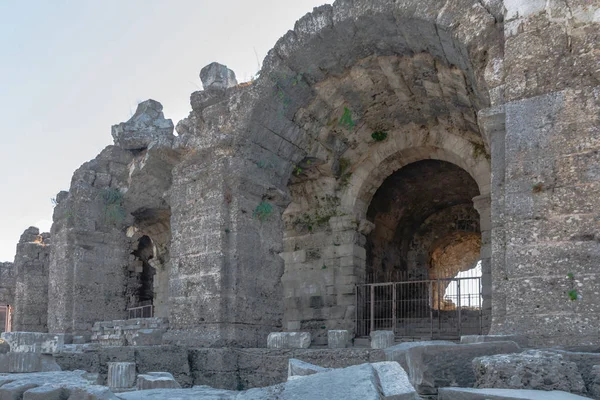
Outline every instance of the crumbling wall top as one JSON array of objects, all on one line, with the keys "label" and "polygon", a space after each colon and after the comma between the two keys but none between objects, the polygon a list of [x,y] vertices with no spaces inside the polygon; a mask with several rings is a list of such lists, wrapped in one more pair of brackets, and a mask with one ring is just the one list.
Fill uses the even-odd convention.
[{"label": "crumbling wall top", "polygon": [[146,149],[150,143],[159,140],[163,140],[172,141],[174,126],[171,119],[165,119],[162,110],[163,108],[160,102],[150,99],[143,102],[139,103],[135,113],[127,122],[121,123],[112,127],[112,134],[115,145],[127,150],[137,150]]}]

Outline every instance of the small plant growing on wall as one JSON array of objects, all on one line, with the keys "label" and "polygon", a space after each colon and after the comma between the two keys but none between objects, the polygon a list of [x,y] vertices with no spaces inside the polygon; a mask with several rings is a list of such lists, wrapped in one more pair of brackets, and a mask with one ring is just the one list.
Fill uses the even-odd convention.
[{"label": "small plant growing on wall", "polygon": [[544,187],[543,183],[542,182],[538,182],[533,185],[532,186],[532,192],[535,193],[540,193],[543,191]]},{"label": "small plant growing on wall", "polygon": [[253,217],[257,219],[262,222],[269,218],[272,213],[273,209],[272,205],[268,202],[262,201],[255,209],[253,212]]},{"label": "small plant growing on wall", "polygon": [[387,137],[387,132],[383,131],[374,131],[371,136],[373,139],[374,140],[378,142],[384,141]]},{"label": "small plant growing on wall", "polygon": [[571,301],[575,301],[581,299],[581,296],[575,286],[576,285],[573,273],[568,273],[567,275],[567,279],[568,279],[570,284],[570,288],[567,292],[568,297]]},{"label": "small plant growing on wall", "polygon": [[352,130],[355,125],[355,121],[352,120],[352,114],[350,110],[346,107],[344,107],[344,112],[342,116],[339,121],[339,125],[340,125],[348,129],[348,130]]},{"label": "small plant growing on wall", "polygon": [[101,194],[104,205],[105,219],[105,223],[113,225],[123,221],[126,217],[126,211],[123,205],[124,197],[120,190],[112,188],[114,189],[106,189],[102,190]]}]

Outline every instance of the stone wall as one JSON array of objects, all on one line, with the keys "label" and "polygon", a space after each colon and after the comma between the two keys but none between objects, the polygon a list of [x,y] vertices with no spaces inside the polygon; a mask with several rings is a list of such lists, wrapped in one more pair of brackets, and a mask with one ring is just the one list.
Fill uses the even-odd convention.
[{"label": "stone wall", "polygon": [[18,244],[14,263],[15,285],[14,313],[12,331],[38,332],[48,332],[48,294],[49,258],[51,250],[50,237],[48,233],[40,233],[38,228],[30,227],[22,234]]},{"label": "stone wall", "polygon": [[385,361],[385,355],[382,350],[360,349],[326,349],[320,350],[302,349],[279,350],[260,348],[237,349],[233,348],[210,348],[198,349],[176,346],[153,346],[151,347],[110,347],[78,353],[63,352],[54,354],[56,361],[63,370],[83,369],[87,371],[100,373],[103,380],[106,380],[108,362],[135,362],[138,374],[155,371],[170,372],[183,387],[190,387],[194,385],[207,385],[218,388],[237,390],[267,386],[287,381],[288,371],[288,359],[294,358],[326,367],[337,368],[371,362]]},{"label": "stone wall", "polygon": [[504,94],[504,104],[486,112],[486,118],[494,125],[492,116],[505,117],[505,129],[493,129],[492,154],[495,178],[492,192],[494,293],[495,298],[493,332],[525,334],[531,337],[534,344],[590,344],[597,341],[597,322],[599,279],[596,263],[600,249],[598,223],[598,152],[600,144],[600,76],[598,71],[600,36],[597,1],[505,1],[505,59],[501,67],[505,75],[504,84],[497,85],[497,91]]},{"label": "stone wall", "polygon": [[69,192],[61,192],[57,197],[57,204],[54,211],[52,230],[53,244],[50,259],[48,324],[50,333],[90,334],[94,321],[126,318],[125,296],[129,243],[124,233],[127,217],[123,207],[123,189],[127,183],[128,165],[132,158],[128,152],[110,145],[95,159],[85,164],[75,172]]},{"label": "stone wall", "polygon": [[211,64],[201,74],[205,90],[191,94],[191,114],[177,125],[177,138],[157,101],[142,102],[131,120],[112,127],[115,144],[76,171],[69,191],[57,195],[50,256],[48,325],[51,332],[89,333],[94,322],[124,318],[128,295],[140,281],[128,277],[135,241],[146,234],[153,242],[156,271],[154,291],[159,315],[169,317],[172,330],[164,338],[171,343],[201,346],[262,346],[270,330],[311,330],[317,343],[328,329],[353,329],[355,285],[365,281],[367,235],[386,227],[382,218],[369,221],[369,208],[383,182],[395,172],[423,160],[451,163],[473,178],[468,200],[479,214],[485,316],[493,305],[493,332],[526,334],[549,343],[590,343],[597,333],[598,248],[598,149],[599,143],[598,4],[596,0],[549,1],[409,0],[398,1],[344,0],[316,8],[304,17],[268,53],[258,80],[238,86],[232,71]]},{"label": "stone wall", "polygon": [[[0,262],[0,306],[9,306],[14,307],[15,285],[15,277],[14,264],[10,262]],[[4,332],[6,329],[6,314],[0,314],[0,331]]]}]

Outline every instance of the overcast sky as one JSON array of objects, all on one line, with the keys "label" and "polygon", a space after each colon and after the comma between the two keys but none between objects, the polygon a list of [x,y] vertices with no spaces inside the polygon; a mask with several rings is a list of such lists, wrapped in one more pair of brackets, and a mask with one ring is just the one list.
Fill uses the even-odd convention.
[{"label": "overcast sky", "polygon": [[138,102],[152,97],[163,104],[165,116],[176,123],[190,112],[189,95],[200,87],[199,70],[214,60],[225,64],[235,72],[239,82],[247,80],[259,69],[255,50],[261,63],[268,51],[288,29],[292,29],[295,21],[326,0],[70,0],[0,0],[0,261],[12,261],[20,234],[29,226],[37,226],[44,231],[50,230],[52,210],[51,199],[61,190],[68,190],[72,173],[83,163],[93,158],[106,146],[112,143],[110,125],[125,121],[132,115]]}]

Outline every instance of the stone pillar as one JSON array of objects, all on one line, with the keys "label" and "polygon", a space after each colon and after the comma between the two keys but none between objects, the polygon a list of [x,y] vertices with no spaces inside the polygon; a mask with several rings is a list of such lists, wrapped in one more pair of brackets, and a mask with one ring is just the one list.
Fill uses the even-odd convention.
[{"label": "stone pillar", "polygon": [[483,333],[487,333],[491,324],[492,304],[492,282],[491,259],[492,248],[491,241],[491,198],[489,194],[485,194],[473,198],[473,205],[480,215],[481,248],[480,252],[481,256],[482,278],[481,282],[482,288],[482,315],[483,319],[482,323]]},{"label": "stone pillar", "polygon": [[324,227],[314,227],[309,235],[292,236],[285,238],[285,247],[291,250],[300,245],[305,248],[282,253],[285,263],[285,272],[282,278],[284,293],[284,329],[292,331],[296,330],[311,331],[313,343],[320,345],[327,345],[327,330],[346,330],[350,332],[350,337],[354,337],[356,308],[356,284],[364,282],[366,266],[366,251],[360,243],[364,243],[364,236],[357,232],[357,224],[353,216],[332,216]]},{"label": "stone pillar", "polygon": [[136,364],[132,362],[108,362],[108,371],[107,386],[112,390],[125,390],[130,389],[135,386],[136,378]]},{"label": "stone pillar", "polygon": [[275,191],[268,193],[270,185],[267,180],[262,180],[257,166],[243,159],[226,155],[218,156],[220,149],[219,144],[194,154],[174,168],[171,195],[172,218],[171,271],[169,282],[169,310],[170,330],[163,336],[166,343],[187,344],[205,347],[231,346],[250,347],[265,347],[268,333],[280,330],[283,311],[281,280],[283,261],[279,256],[281,249],[281,214],[283,210],[281,194]]},{"label": "stone pillar", "polygon": [[527,335],[532,346],[597,344],[600,321],[596,316],[599,305],[600,277],[597,266],[600,211],[600,174],[597,167],[600,163],[600,103],[598,99],[598,52],[600,48],[600,26],[595,16],[600,10],[597,2],[579,1],[505,1],[505,47],[504,51],[506,132],[505,147],[506,178],[504,191],[506,292],[506,314],[502,327],[495,329],[495,333]]},{"label": "stone pillar", "polygon": [[17,251],[14,264],[16,285],[13,324],[12,331],[48,332],[48,295],[49,273],[50,237],[48,233],[40,234],[39,229],[31,226],[23,233],[17,246]]}]

